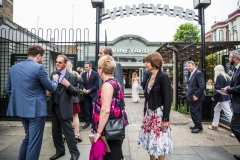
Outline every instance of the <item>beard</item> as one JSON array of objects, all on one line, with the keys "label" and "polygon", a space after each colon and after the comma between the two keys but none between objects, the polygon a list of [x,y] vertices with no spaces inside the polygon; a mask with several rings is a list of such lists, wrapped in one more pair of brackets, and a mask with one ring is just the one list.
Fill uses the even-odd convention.
[{"label": "beard", "polygon": [[234,65],[234,61],[231,60],[230,63],[232,65]]}]

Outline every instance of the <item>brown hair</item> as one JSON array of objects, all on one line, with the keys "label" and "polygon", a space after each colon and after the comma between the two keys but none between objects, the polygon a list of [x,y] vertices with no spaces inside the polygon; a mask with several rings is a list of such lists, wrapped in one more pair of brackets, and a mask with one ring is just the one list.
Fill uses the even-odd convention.
[{"label": "brown hair", "polygon": [[39,45],[31,45],[33,46],[29,46],[28,52],[28,56],[36,57],[39,53],[41,55],[42,57],[45,52],[45,50],[43,49],[44,48]]},{"label": "brown hair", "polygon": [[87,64],[89,64],[90,67],[92,67],[92,63],[90,61],[86,61],[85,63],[84,61],[84,65]]},{"label": "brown hair", "polygon": [[147,62],[151,63],[151,66],[157,69],[161,69],[164,62],[163,63],[163,59],[161,55],[159,54],[161,53],[155,52],[151,53],[150,53],[145,56],[144,61]]},{"label": "brown hair", "polygon": [[57,57],[62,57],[63,58],[65,63],[69,60],[68,59],[65,55],[60,54],[62,55],[58,55]]}]

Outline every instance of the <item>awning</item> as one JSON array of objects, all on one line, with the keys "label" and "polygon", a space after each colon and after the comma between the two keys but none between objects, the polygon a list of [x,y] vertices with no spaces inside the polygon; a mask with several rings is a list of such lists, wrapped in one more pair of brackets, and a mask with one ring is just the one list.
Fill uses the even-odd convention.
[{"label": "awning", "polygon": [[[165,63],[168,63],[172,61],[173,57],[173,52],[171,49],[177,50],[178,52],[178,60],[181,60],[179,61],[186,59],[190,57],[195,61],[201,58],[201,42],[190,43],[188,42],[166,42],[155,51],[159,52],[162,56],[163,58]],[[205,52],[206,56],[212,53],[214,53],[225,50],[230,51],[228,50],[232,50],[237,47],[236,46],[240,45],[240,41],[226,41],[222,42],[206,42],[205,45]]]}]

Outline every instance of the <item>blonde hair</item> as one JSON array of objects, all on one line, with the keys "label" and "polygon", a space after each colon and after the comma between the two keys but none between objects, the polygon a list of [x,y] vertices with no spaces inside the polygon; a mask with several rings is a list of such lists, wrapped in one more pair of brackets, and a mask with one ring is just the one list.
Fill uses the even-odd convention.
[{"label": "blonde hair", "polygon": [[102,56],[99,60],[98,63],[98,67],[102,68],[104,73],[107,75],[113,75],[114,71],[114,70],[116,67],[116,63],[113,57],[108,55],[104,55],[106,56]]},{"label": "blonde hair", "polygon": [[216,83],[217,77],[217,76],[221,74],[225,79],[226,81],[231,79],[229,75],[225,73],[225,71],[223,65],[218,65],[214,68],[215,74],[214,80]]},{"label": "blonde hair", "polygon": [[66,69],[71,73],[73,72],[72,69],[72,63],[69,61],[67,61]]},{"label": "blonde hair", "polygon": [[135,72],[132,73],[132,78],[136,78],[137,77],[137,73]]},{"label": "blonde hair", "polygon": [[207,85],[213,85],[213,81],[214,80],[210,79],[207,81]]}]

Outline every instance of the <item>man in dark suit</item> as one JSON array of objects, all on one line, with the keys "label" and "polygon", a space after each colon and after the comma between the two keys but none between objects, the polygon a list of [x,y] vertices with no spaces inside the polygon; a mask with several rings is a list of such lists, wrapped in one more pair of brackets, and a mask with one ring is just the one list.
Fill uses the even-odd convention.
[{"label": "man in dark suit", "polygon": [[[234,51],[230,51],[229,60],[230,64],[233,65],[234,65],[234,70],[230,86],[228,86],[222,89],[223,92],[225,93],[232,94],[232,100],[231,98],[232,103],[233,117],[232,115],[231,125],[231,129],[234,134],[240,143],[240,95],[239,97],[240,93],[240,51],[238,50],[232,50]],[[240,155],[234,155],[235,158],[239,160],[240,160]]]},{"label": "man in dark suit", "polygon": [[[143,90],[145,91],[145,88],[147,84],[147,82],[149,78],[151,72],[147,70],[145,70],[143,74],[143,78],[141,84]],[[143,112],[145,116],[146,108],[146,104],[145,106],[146,102],[145,104],[146,100],[146,98],[145,96],[144,108]]]},{"label": "man in dark suit", "polygon": [[92,119],[92,103],[95,99],[97,95],[99,83],[99,78],[97,72],[93,71],[92,68],[92,64],[90,61],[86,61],[84,64],[84,66],[85,72],[82,74],[83,82],[81,85],[82,90],[83,88],[84,97],[85,115],[86,119],[86,123],[83,127],[83,129],[85,129],[89,126]]},{"label": "man in dark suit", "polygon": [[71,156],[71,160],[76,160],[79,158],[80,154],[76,144],[76,141],[74,132],[72,128],[71,120],[73,113],[72,100],[72,96],[77,96],[78,94],[78,90],[77,77],[71,73],[66,70],[66,67],[68,59],[65,55],[58,55],[58,56],[55,62],[56,62],[56,71],[51,74],[58,74],[59,76],[58,86],[56,90],[56,91],[53,92],[51,96],[53,104],[52,109],[51,115],[52,117],[52,133],[54,145],[56,149],[56,154],[51,157],[50,160],[54,160],[57,159],[62,156],[65,155],[65,149],[63,137],[62,133],[64,134]]},{"label": "man in dark suit", "polygon": [[190,111],[191,117],[193,121],[194,125],[193,127],[190,127],[192,133],[197,133],[203,130],[202,124],[201,107],[202,102],[205,98],[204,90],[205,88],[204,76],[203,76],[202,72],[197,69],[195,63],[192,61],[188,61],[187,64],[188,69],[191,73],[187,82],[186,91],[186,99],[188,103],[190,106]]},{"label": "man in dark suit", "polygon": [[38,159],[42,145],[42,141],[43,135],[47,112],[46,94],[46,90],[53,92],[57,88],[58,80],[58,75],[53,75],[53,80],[51,81],[46,71],[45,67],[41,64],[42,62],[45,51],[41,46],[37,45],[29,46],[28,53],[28,59],[20,63],[14,65],[10,68],[6,87],[6,91],[10,98],[7,112],[7,116],[16,116],[20,117],[25,131],[26,135],[22,142],[19,153],[18,160],[31,160]]},{"label": "man in dark suit", "polygon": [[[124,92],[123,76],[122,67],[122,65],[120,63],[116,62],[116,67],[114,71],[114,76],[119,82],[122,87],[122,91]],[[111,48],[109,47],[107,47],[103,46],[102,48],[101,46],[98,56],[100,58],[105,55],[108,55],[113,56],[113,52]],[[101,87],[101,82],[102,82],[100,79],[100,85]]]}]

